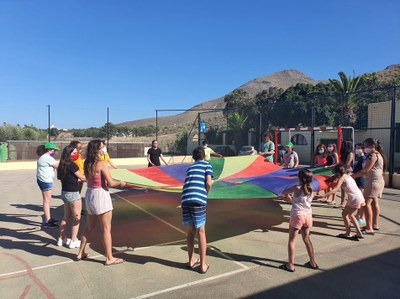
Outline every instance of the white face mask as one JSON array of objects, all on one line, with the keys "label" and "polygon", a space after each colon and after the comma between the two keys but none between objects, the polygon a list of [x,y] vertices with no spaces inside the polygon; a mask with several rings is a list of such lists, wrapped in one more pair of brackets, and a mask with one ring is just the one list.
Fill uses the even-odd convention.
[{"label": "white face mask", "polygon": [[359,148],[356,149],[356,154],[360,155],[361,154],[363,153],[363,150]]},{"label": "white face mask", "polygon": [[107,149],[105,145],[102,150],[102,155],[105,155],[107,153]]},{"label": "white face mask", "polygon": [[364,148],[364,150],[365,154],[369,154],[372,153],[372,149],[370,148]]},{"label": "white face mask", "polygon": [[319,154],[323,154],[324,152],[324,150],[319,150],[319,152],[318,150]]},{"label": "white face mask", "polygon": [[327,147],[328,151],[333,151],[333,147]]}]

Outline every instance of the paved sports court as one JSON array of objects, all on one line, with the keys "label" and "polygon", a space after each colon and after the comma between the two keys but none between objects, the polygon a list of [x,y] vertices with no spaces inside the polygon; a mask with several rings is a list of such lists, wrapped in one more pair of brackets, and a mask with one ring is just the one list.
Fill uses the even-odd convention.
[{"label": "paved sports court", "polygon": [[[187,257],[185,242],[186,235],[181,223],[179,194],[126,190],[113,190],[114,205],[113,220],[113,246],[117,256],[125,259],[126,263],[109,267],[103,265],[104,259],[99,229],[88,249],[90,259],[78,262],[73,260],[78,250],[55,246],[58,230],[42,230],[40,226],[41,220],[41,195],[35,181],[35,169],[0,170],[0,180],[2,188],[0,204],[1,211],[0,220],[0,286],[1,298],[250,298],[398,298],[400,270],[400,190],[386,189],[382,203],[381,230],[374,236],[368,236],[358,242],[335,238],[344,229],[340,210],[317,202],[314,206],[314,228],[311,236],[320,270],[312,270],[301,266],[308,261],[306,250],[300,238],[297,243],[296,272],[289,273],[277,268],[287,260],[288,219],[291,206],[280,201],[262,199],[252,200],[222,200],[209,202],[206,227],[208,243],[207,259],[211,269],[204,275],[185,268]],[[55,183],[52,216],[60,220],[63,213],[61,200],[57,198],[60,193],[60,183]]]}]

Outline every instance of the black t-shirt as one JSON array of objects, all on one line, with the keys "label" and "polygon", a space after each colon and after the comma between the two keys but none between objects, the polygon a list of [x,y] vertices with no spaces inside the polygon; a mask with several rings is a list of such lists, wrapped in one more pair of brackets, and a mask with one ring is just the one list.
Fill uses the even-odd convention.
[{"label": "black t-shirt", "polygon": [[62,187],[62,191],[72,192],[76,192],[79,191],[78,178],[75,176],[75,172],[79,171],[79,170],[78,166],[74,163],[72,162],[67,168],[65,176],[61,179]]},{"label": "black t-shirt", "polygon": [[[156,166],[160,166],[160,156],[162,153],[161,149],[159,148],[153,148],[153,147],[148,150],[147,154],[150,155],[150,161]],[[148,166],[148,167],[153,166],[153,165],[149,163]]]}]

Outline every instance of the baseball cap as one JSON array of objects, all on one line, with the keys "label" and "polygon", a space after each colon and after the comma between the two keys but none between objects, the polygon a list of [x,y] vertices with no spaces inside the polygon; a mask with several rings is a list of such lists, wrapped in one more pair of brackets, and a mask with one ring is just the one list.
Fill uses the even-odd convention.
[{"label": "baseball cap", "polygon": [[47,143],[44,145],[45,149],[49,149],[60,150],[52,143]]},{"label": "baseball cap", "polygon": [[293,143],[290,142],[285,146],[289,147],[293,147]]}]

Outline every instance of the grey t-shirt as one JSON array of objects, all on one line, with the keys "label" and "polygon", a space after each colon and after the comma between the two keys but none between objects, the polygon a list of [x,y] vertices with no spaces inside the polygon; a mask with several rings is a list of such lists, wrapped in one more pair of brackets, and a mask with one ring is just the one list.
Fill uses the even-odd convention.
[{"label": "grey t-shirt", "polygon": [[56,160],[48,154],[44,154],[38,159],[37,164],[37,179],[43,182],[47,183],[51,183],[53,182],[54,172],[54,168],[53,166],[56,162]]}]

